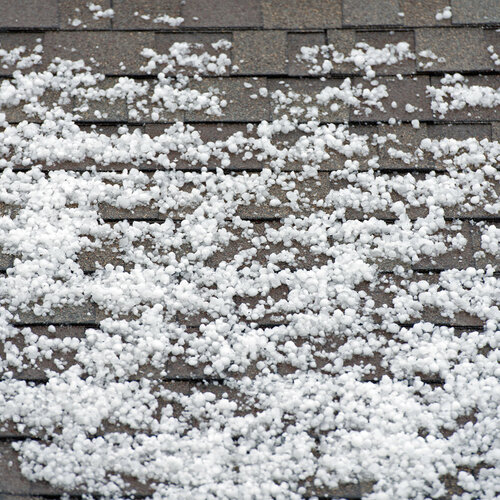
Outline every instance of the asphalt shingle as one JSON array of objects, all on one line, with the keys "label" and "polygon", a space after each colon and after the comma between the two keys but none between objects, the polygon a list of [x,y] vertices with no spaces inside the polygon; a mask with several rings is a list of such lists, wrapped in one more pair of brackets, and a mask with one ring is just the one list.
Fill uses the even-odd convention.
[{"label": "asphalt shingle", "polygon": [[379,145],[379,164],[381,170],[390,169],[406,169],[411,170],[428,166],[423,160],[416,157],[415,152],[419,147],[421,142],[427,135],[427,128],[425,124],[421,124],[420,128],[416,129],[411,124],[399,124],[394,126],[383,124],[378,127],[378,133],[383,136],[390,136],[385,142]]},{"label": "asphalt shingle", "polygon": [[[350,53],[354,47],[356,42],[356,31],[343,29],[342,30],[335,29],[327,31],[327,43],[333,45],[335,51],[339,52],[345,55]],[[354,64],[350,62],[345,62],[341,63],[333,63],[333,68],[331,72],[332,75],[339,74],[354,73],[356,69]]]},{"label": "asphalt shingle", "polygon": [[44,316],[38,315],[31,311],[18,311],[19,320],[14,320],[18,324],[80,324],[95,323],[95,305],[90,302],[80,305],[69,305],[59,308],[54,308],[50,314]]},{"label": "asphalt shingle", "polygon": [[57,28],[59,24],[58,7],[58,0],[0,0],[0,28],[38,28],[42,29],[53,28]]},{"label": "asphalt shingle", "polygon": [[[111,29],[111,17],[100,17],[96,15],[97,13],[90,10],[89,7],[90,2],[83,0],[58,0],[60,28],[65,29],[74,29],[78,30],[87,29],[91,30],[98,29]],[[104,11],[111,8],[111,0],[105,0],[98,3]]]},{"label": "asphalt shingle", "polygon": [[85,60],[86,64],[94,64],[97,71],[107,74],[141,74],[140,67],[146,63],[146,59],[138,56],[144,47],[154,47],[155,40],[153,32],[87,32],[50,32],[45,35],[44,61],[49,62],[56,56],[73,60]]},{"label": "asphalt shingle", "polygon": [[258,75],[287,74],[287,35],[285,31],[238,31],[234,33],[233,56],[233,64],[238,66],[237,74]]},{"label": "asphalt shingle", "polygon": [[372,0],[368,6],[365,0],[343,0],[343,25],[348,26],[364,26],[369,27],[375,25],[380,25],[395,26],[403,24],[403,16],[400,16],[401,9],[399,0]]},{"label": "asphalt shingle", "polygon": [[[388,96],[379,100],[384,107],[384,111],[374,107],[370,108],[372,111],[368,114],[362,110],[351,109],[350,119],[364,121],[387,121],[391,118],[407,121],[415,120],[430,120],[432,116],[430,104],[430,98],[426,96],[426,87],[430,81],[428,77],[424,76],[416,76],[418,77],[404,78],[400,79],[396,77],[382,77],[378,79],[378,83],[386,85]],[[360,78],[354,78],[354,84],[364,84],[364,80]]]},{"label": "asphalt shingle", "polygon": [[[193,33],[180,32],[176,33],[155,33],[155,48],[158,53],[163,54],[168,54],[170,49],[174,43],[187,43],[191,44],[191,54],[199,54],[206,53],[212,56],[217,56],[223,53],[233,60],[232,49],[215,49],[212,44],[214,44],[221,40],[224,40],[232,43],[234,35],[230,32],[204,33]],[[167,71],[166,74],[177,74],[181,73],[189,75],[198,74],[209,74],[208,71],[198,69],[191,67],[183,67],[177,66],[171,71]],[[156,70],[165,70],[160,64]],[[230,73],[231,68],[227,66],[227,73]]]},{"label": "asphalt shingle", "polygon": [[309,75],[309,67],[310,65],[303,60],[297,59],[302,53],[300,48],[305,47],[320,46],[325,45],[326,41],[325,32],[305,33],[301,33],[288,33],[287,40],[288,75],[292,76],[305,76]]},{"label": "asphalt shingle", "polygon": [[492,127],[490,123],[478,123],[474,124],[456,123],[439,124],[438,123],[427,124],[427,136],[435,139],[452,138],[458,140],[465,140],[472,137],[481,140],[485,138],[492,140]]},{"label": "asphalt shingle", "polygon": [[[81,120],[91,122],[95,121],[102,122],[107,122],[126,121],[128,115],[126,101],[123,99],[111,99],[103,96],[98,99],[83,99],[79,97],[73,98],[73,104]],[[108,78],[100,83],[97,88],[104,91],[113,87],[118,83],[118,79],[114,78]]]},{"label": "asphalt shingle", "polygon": [[182,3],[181,10],[181,15],[184,19],[182,26],[187,27],[261,27],[262,25],[262,17],[260,0],[186,0]]},{"label": "asphalt shingle", "polygon": [[188,121],[218,121],[222,122],[231,121],[239,122],[268,120],[270,118],[269,103],[269,98],[259,94],[259,88],[267,88],[266,79],[257,77],[251,78],[233,77],[231,78],[206,78],[199,82],[194,83],[191,88],[201,92],[205,92],[211,89],[217,95],[222,99],[227,101],[227,106],[223,108],[223,112],[222,116],[210,115],[202,110],[198,111],[187,111],[184,118]]},{"label": "asphalt shingle", "polygon": [[[413,31],[394,31],[360,31],[356,32],[356,43],[362,42],[366,43],[370,46],[380,49],[384,48],[385,45],[390,44],[396,45],[401,42],[408,43],[410,51],[414,53],[415,48]],[[376,73],[382,75],[411,74],[415,73],[416,66],[415,59],[407,58],[395,64],[389,65],[385,64],[374,66]]]},{"label": "asphalt shingle", "polygon": [[50,485],[46,482],[33,483],[22,474],[21,469],[21,465],[17,457],[17,453],[13,448],[11,442],[2,440],[0,443],[0,457],[3,457],[0,461],[0,491],[2,491],[2,496],[10,494],[22,496],[29,495],[51,495],[64,493],[63,491]]},{"label": "asphalt shingle", "polygon": [[452,20],[453,24],[477,24],[500,23],[500,5],[498,0],[451,0],[452,12]]},{"label": "asphalt shingle", "polygon": [[[0,49],[11,51],[21,46],[26,47],[22,55],[25,56],[29,55],[38,44],[43,44],[43,39],[44,35],[41,33],[28,33],[6,32],[0,32]],[[13,65],[5,63],[0,63],[0,76],[11,75],[16,69],[16,64]]]},{"label": "asphalt shingle", "polygon": [[323,104],[318,103],[316,96],[325,88],[331,86],[337,87],[344,81],[340,79],[325,79],[321,81],[317,79],[298,79],[288,78],[281,80],[271,80],[269,83],[269,90],[272,96],[271,105],[274,119],[286,114],[291,118],[295,118],[300,122],[306,122],[316,115],[317,110],[317,119],[324,122],[332,121],[337,122],[347,121],[349,114],[348,106],[339,100],[336,100]]},{"label": "asphalt shingle", "polygon": [[[447,121],[476,121],[483,122],[489,120],[500,120],[500,110],[498,105],[493,107],[483,106],[479,104],[474,106],[466,105],[462,108],[450,109],[447,111],[444,117]],[[469,86],[488,87],[492,89],[498,89],[500,86],[500,75],[474,75],[467,78],[465,84]],[[441,77],[436,77],[432,76],[430,82],[432,86],[439,88],[443,85]],[[452,98],[448,97],[446,102],[451,103]],[[441,118],[436,112],[436,118]]]},{"label": "asphalt shingle", "polygon": [[492,140],[500,141],[500,121],[495,121],[497,122],[492,122],[491,127],[492,125]]},{"label": "asphalt shingle", "polygon": [[265,28],[309,29],[318,28],[332,28],[341,27],[342,23],[341,6],[341,0],[309,0],[305,2],[301,0],[262,0],[262,8]]},{"label": "asphalt shingle", "polygon": [[113,0],[113,8],[115,12],[113,19],[113,29],[155,29],[153,30],[173,29],[168,23],[161,22],[162,16],[168,16],[172,18],[180,17],[181,11],[181,0]]},{"label": "asphalt shingle", "polygon": [[[415,30],[417,61],[421,69],[428,69],[432,71],[457,71],[484,70],[492,68],[493,64],[489,56],[482,28],[422,28]],[[422,51],[428,51],[432,51],[435,55],[445,60],[435,60],[419,55]],[[432,61],[432,65],[427,67],[423,66]]]},{"label": "asphalt shingle", "polygon": [[439,26],[447,26],[451,25],[451,19],[436,19],[436,15],[438,12],[442,12],[445,7],[450,7],[450,0],[401,0],[401,6],[404,13],[404,25],[410,27]]}]

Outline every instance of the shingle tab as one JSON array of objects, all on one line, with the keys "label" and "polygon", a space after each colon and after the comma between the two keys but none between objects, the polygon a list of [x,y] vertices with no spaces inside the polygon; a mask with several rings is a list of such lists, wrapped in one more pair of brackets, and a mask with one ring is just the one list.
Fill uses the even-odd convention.
[{"label": "shingle tab", "polygon": [[234,77],[230,78],[206,78],[199,82],[195,82],[191,88],[201,91],[207,91],[212,88],[221,98],[227,100],[227,106],[223,108],[223,116],[209,115],[202,110],[198,111],[187,111],[185,117],[186,121],[218,121],[222,122],[229,121],[236,121],[240,122],[268,120],[270,117],[269,98],[259,95],[259,88],[267,88],[266,78],[253,78]]},{"label": "shingle tab", "polygon": [[[24,120],[28,120],[34,123],[40,123],[43,119],[37,114],[29,114],[25,109],[25,105],[30,103],[25,100],[21,100],[21,102],[14,106],[3,107],[2,112],[4,112],[6,116],[6,120],[10,123],[23,121]],[[50,108],[57,106],[69,112],[70,103],[59,104],[60,96],[61,93],[47,89],[44,93],[37,98],[38,102]],[[0,79],[0,86],[3,80]]]},{"label": "shingle tab", "polygon": [[[478,105],[472,106],[466,105],[460,109],[451,109],[447,111],[444,117],[447,121],[476,121],[483,122],[489,120],[500,120],[500,106],[496,106],[490,107]],[[498,89],[500,86],[500,75],[475,75],[467,77],[465,84],[469,86],[489,87],[492,89]],[[443,84],[440,77],[431,77],[431,85],[439,89]],[[450,103],[452,99],[448,97],[446,102]]]},{"label": "shingle tab", "polygon": [[451,0],[452,10],[452,20],[453,24],[477,24],[500,23],[500,5],[498,0]]},{"label": "shingle tab", "polygon": [[238,66],[236,73],[250,75],[285,74],[287,71],[287,34],[283,31],[238,31],[234,33],[233,56],[232,63]]},{"label": "shingle tab", "polygon": [[404,13],[404,25],[409,27],[438,26],[447,26],[451,25],[451,19],[436,19],[436,14],[443,11],[444,8],[450,6],[450,0],[401,0],[401,6]]},{"label": "shingle tab", "polygon": [[54,487],[45,482],[33,483],[22,474],[17,452],[13,449],[11,441],[0,441],[0,493],[9,493],[21,495],[47,495],[62,494],[63,490]]},{"label": "shingle tab", "polygon": [[58,0],[0,0],[0,28],[57,28],[59,24],[58,7]]},{"label": "shingle tab", "polygon": [[107,74],[136,74],[141,73],[140,68],[147,60],[139,55],[143,48],[153,48],[155,42],[153,32],[93,32],[52,32],[45,34],[44,61],[49,62],[56,56],[73,60],[85,59],[86,64],[91,64],[94,59],[97,71]]},{"label": "shingle tab", "polygon": [[[263,166],[262,161],[257,160],[256,155],[249,146],[245,146],[242,151],[232,152],[227,144],[227,139],[232,136],[237,135],[241,135],[247,138],[251,138],[255,137],[255,127],[251,124],[221,123],[200,123],[193,125],[195,129],[199,134],[201,140],[206,144],[215,144],[221,147],[222,151],[227,154],[231,163],[224,169],[237,171],[244,170],[261,170]],[[182,169],[188,169],[199,168],[199,165],[193,165],[192,161],[179,159],[175,168]],[[216,160],[211,158],[210,165],[217,165]],[[149,131],[152,126],[146,126],[146,132],[151,134]],[[251,155],[245,156],[246,153],[252,153]],[[225,143],[223,147],[221,140]]]},{"label": "shingle tab", "polygon": [[342,101],[337,100],[323,104],[318,103],[315,96],[320,93],[323,89],[330,86],[337,87],[344,81],[340,79],[326,79],[323,81],[316,79],[298,79],[289,78],[282,80],[271,80],[269,84],[269,89],[272,95],[271,106],[274,118],[276,119],[286,113],[290,118],[295,118],[300,122],[307,122],[317,114],[317,119],[324,122],[333,121],[340,122],[347,121],[349,114],[348,107]]},{"label": "shingle tab", "polygon": [[500,71],[500,31],[497,29],[485,29],[483,32],[485,43],[491,62],[491,68]]},{"label": "shingle tab", "polygon": [[360,26],[387,25],[403,25],[403,17],[399,15],[401,11],[399,0],[372,0],[368,6],[366,0],[343,0],[343,25],[348,26]]},{"label": "shingle tab", "polygon": [[500,142],[500,121],[495,121],[497,122],[492,122],[492,140],[495,140]]},{"label": "shingle tab", "polygon": [[297,59],[301,54],[301,48],[304,47],[320,46],[325,45],[326,41],[325,32],[317,32],[315,33],[288,33],[287,40],[288,75],[293,76],[304,76],[309,75],[309,64],[302,60]]},{"label": "shingle tab", "polygon": [[427,131],[428,137],[437,139],[448,138],[452,138],[458,140],[465,140],[472,137],[481,140],[485,138],[490,139],[492,135],[491,128],[491,124],[487,123],[468,124],[460,123],[453,123],[441,124],[436,123],[427,125]]},{"label": "shingle tab", "polygon": [[[90,2],[86,0],[59,0],[59,11],[60,27],[63,29],[72,29],[81,30],[87,29],[91,30],[96,29],[111,29],[111,17],[99,17],[94,14],[97,14],[89,9]],[[102,0],[98,2],[103,11],[111,8],[111,0]]]},{"label": "shingle tab", "polygon": [[156,30],[165,29],[173,29],[169,24],[161,21],[162,16],[168,16],[172,18],[180,17],[181,11],[181,0],[113,0],[113,8],[115,12],[113,19],[113,29],[152,29]]},{"label": "shingle tab", "polygon": [[387,141],[379,146],[379,164],[381,170],[388,169],[406,169],[411,170],[428,166],[423,160],[416,157],[415,153],[422,140],[427,137],[427,128],[425,124],[420,124],[420,128],[416,129],[411,124],[401,124],[394,126],[384,124],[378,127],[379,134],[386,136],[393,133],[396,137],[395,140],[388,139]]},{"label": "shingle tab", "polygon": [[[339,52],[348,55],[355,46],[356,40],[356,31],[344,29],[340,30],[335,29],[327,31],[327,43],[333,45],[334,49]],[[354,73],[356,69],[354,64],[350,62],[345,62],[341,63],[333,63],[333,68],[331,72],[332,75],[339,74]]]},{"label": "shingle tab", "polygon": [[262,18],[260,0],[185,0],[181,8],[181,15],[184,19],[182,26],[187,27],[262,27]]},{"label": "shingle tab", "polygon": [[89,302],[82,305],[67,305],[58,309],[54,308],[50,313],[44,316],[38,315],[31,311],[18,311],[19,320],[14,322],[18,324],[76,324],[95,323],[95,305]]},{"label": "shingle tab", "polygon": [[[383,104],[384,110],[373,107],[372,112],[367,114],[363,110],[351,109],[350,120],[373,121],[386,121],[390,118],[394,118],[398,120],[410,121],[415,119],[420,120],[428,120],[432,119],[432,114],[430,104],[430,98],[426,96],[426,87],[430,81],[428,77],[424,76],[418,76],[399,79],[396,77],[382,77],[378,78],[378,83],[386,85],[388,96],[379,100]],[[365,81],[360,78],[354,78],[354,84],[364,83]]]},{"label": "shingle tab", "polygon": [[332,28],[341,27],[342,23],[341,6],[341,0],[309,0],[305,2],[301,0],[262,0],[262,8],[265,28],[309,29],[318,28]]},{"label": "shingle tab", "polygon": [[[432,65],[427,67],[430,71],[456,71],[483,70],[492,68],[493,64],[489,56],[482,28],[423,28],[415,30],[416,42],[417,63],[424,65],[432,61]],[[419,55],[421,51],[426,51],[431,50],[434,54],[440,58],[444,58],[444,61],[430,59]],[[421,69],[425,66],[420,66]]]},{"label": "shingle tab", "polygon": [[[76,110],[81,120],[90,122],[95,121],[104,122],[127,121],[127,106],[124,99],[111,100],[103,96],[99,99],[82,99],[76,96],[73,100],[73,106]],[[114,78],[108,78],[94,88],[105,91],[113,87],[118,83],[118,79]]]},{"label": "shingle tab", "polygon": [[[25,47],[25,51],[21,55],[25,57],[31,53],[36,45],[43,44],[43,40],[44,34],[40,33],[29,33],[7,32],[0,32],[0,49],[11,51],[16,48]],[[16,69],[16,64],[12,65],[4,63],[0,65],[0,76],[11,75]],[[35,65],[33,69],[38,68]]]},{"label": "shingle tab", "polygon": [[[358,31],[356,34],[356,43],[362,42],[366,43],[372,47],[379,49],[383,49],[386,45],[391,44],[396,45],[401,42],[407,42],[409,49],[413,54],[415,49],[414,42],[414,35],[413,31],[394,31]],[[387,65],[389,64],[376,65],[374,68],[377,74],[384,75],[409,74],[415,73],[416,66],[415,59],[407,58],[395,64]]]},{"label": "shingle tab", "polygon": [[481,245],[481,234],[485,231],[487,227],[492,226],[495,228],[500,230],[500,222],[496,221],[487,221],[478,223],[473,221],[473,228],[472,232],[473,236],[473,247],[474,253],[478,252],[475,258],[475,265],[480,268],[484,268],[488,265],[498,266],[498,256],[493,253],[484,251]]},{"label": "shingle tab", "polygon": [[[155,48],[159,54],[168,54],[171,47],[174,43],[187,43],[191,44],[191,54],[199,54],[206,53],[213,56],[217,56],[221,54],[226,54],[232,60],[232,49],[216,49],[211,45],[221,40],[225,40],[232,43],[233,36],[232,32],[203,33],[187,33],[183,32],[175,33],[163,33],[155,33]],[[166,72],[166,74],[177,74],[181,73],[189,75],[198,74],[210,74],[205,71],[200,71],[191,67],[185,67],[177,66],[170,72]],[[230,72],[230,67],[227,67],[227,72]],[[159,64],[158,70],[163,68]]]}]

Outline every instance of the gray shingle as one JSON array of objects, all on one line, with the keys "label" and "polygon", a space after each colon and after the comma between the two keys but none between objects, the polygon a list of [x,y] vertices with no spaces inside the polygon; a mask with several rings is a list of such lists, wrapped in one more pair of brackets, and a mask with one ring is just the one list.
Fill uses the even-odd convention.
[{"label": "gray shingle", "polygon": [[95,305],[89,302],[82,305],[67,305],[59,309],[54,308],[50,314],[44,316],[38,315],[31,311],[18,311],[19,321],[14,321],[18,324],[76,324],[95,323]]},{"label": "gray shingle", "polygon": [[95,70],[108,74],[134,74],[141,73],[140,68],[147,60],[139,55],[143,48],[153,48],[155,42],[153,33],[143,32],[89,32],[50,32],[45,35],[44,58],[45,63],[51,61],[56,56],[73,60],[85,59],[86,64],[90,64],[95,59]]},{"label": "gray shingle", "polygon": [[[351,50],[355,47],[356,41],[356,31],[343,29],[344,30],[327,30],[327,43],[333,45],[335,50],[345,55],[350,54]],[[347,62],[341,63],[333,63],[332,75],[338,74],[355,73],[357,71],[353,63]]]},{"label": "gray shingle", "polygon": [[[138,205],[133,208],[121,208],[104,202],[99,204],[99,215],[103,220],[112,221],[128,219],[139,220],[145,219],[158,220],[165,220],[166,215],[160,213],[159,209],[151,205]],[[112,254],[108,252],[103,252],[103,259],[108,257]]]},{"label": "gray shingle", "polygon": [[[368,160],[378,154],[377,147],[371,143],[373,134],[377,132],[377,127],[373,125],[357,124],[353,124],[348,127],[348,132],[356,139],[360,136],[367,136],[368,153],[365,156],[354,151],[352,155],[347,156],[333,148],[326,147],[325,150],[329,157],[318,164],[319,171],[333,171],[343,169],[347,160],[359,162],[358,171],[368,170]],[[312,139],[315,135],[298,129],[288,133],[273,134],[273,144],[280,149],[297,147],[299,148],[304,139]],[[293,161],[287,160],[283,168],[286,171],[302,171],[304,163],[311,163],[308,161],[302,161],[298,159]],[[344,143],[349,144],[351,139],[346,139]],[[338,185],[334,187],[340,188]]]},{"label": "gray shingle", "polygon": [[375,25],[403,25],[403,17],[398,15],[401,11],[399,0],[372,0],[368,6],[366,0],[343,0],[343,26],[365,26],[369,27]]},{"label": "gray shingle", "polygon": [[[409,46],[409,50],[414,53],[415,48],[413,31],[358,31],[356,34],[356,43],[363,42],[378,49],[382,49],[386,44],[392,44],[396,45],[401,42],[406,42]],[[377,65],[373,67],[377,74],[384,75],[409,74],[415,73],[416,65],[415,59],[407,58],[395,64],[389,65],[385,64]]]},{"label": "gray shingle", "polygon": [[[82,121],[97,121],[101,122],[112,121],[127,121],[127,107],[125,99],[112,99],[102,96],[99,100],[95,99],[83,99],[76,96],[73,100],[73,108],[79,108],[77,113]],[[107,90],[115,86],[118,82],[118,78],[107,78],[94,87],[100,90]]]},{"label": "gray shingle", "polygon": [[181,0],[113,0],[113,8],[115,12],[113,19],[113,29],[152,29],[156,30],[171,29],[176,29],[163,22],[158,22],[158,18],[166,15],[173,18],[180,17],[181,4]]},{"label": "gray shingle", "polygon": [[0,441],[0,491],[7,494],[28,495],[47,495],[62,494],[64,491],[51,486],[46,482],[41,482],[33,483],[24,476],[21,471],[21,465],[18,459],[18,453],[14,450],[10,441]]},{"label": "gray shingle", "polygon": [[[25,57],[31,53],[36,45],[43,44],[44,35],[41,33],[36,33],[0,32],[0,49],[8,51],[21,47],[25,47],[25,51],[22,53],[22,57]],[[16,65],[7,65],[6,63],[0,64],[0,76],[11,75],[16,69]],[[36,71],[37,65],[36,65],[29,69]]]},{"label": "gray shingle", "polygon": [[487,123],[469,124],[451,123],[453,124],[428,124],[427,129],[428,137],[437,139],[448,138],[453,138],[457,140],[464,140],[471,137],[481,140],[485,138],[491,139],[491,124]]},{"label": "gray shingle", "polygon": [[316,33],[288,33],[287,40],[288,75],[293,76],[305,76],[309,75],[309,64],[297,58],[297,56],[301,55],[301,48],[304,47],[320,46],[325,45],[326,41],[324,32],[318,32]]},{"label": "gray shingle", "polygon": [[[491,62],[491,68],[497,71],[500,71],[500,31],[497,29],[484,29],[483,34],[484,38],[486,47],[492,49],[494,53],[488,52]],[[495,53],[499,58],[493,61],[492,57]]]},{"label": "gray shingle", "polygon": [[283,31],[238,31],[234,33],[233,56],[232,63],[238,66],[237,74],[244,74],[248,75],[283,74],[287,73],[287,34]]},{"label": "gray shingle", "polygon": [[[260,96],[259,91],[260,88],[267,88],[266,78],[253,78],[234,77],[230,78],[206,78],[202,81],[193,83],[190,88],[205,92],[211,89],[223,99],[227,101],[227,105],[223,110],[223,116],[208,115],[203,110],[197,111],[187,111],[185,117],[187,121],[237,121],[241,122],[266,120],[270,118],[269,103],[269,98]],[[250,98],[253,94],[256,98]]]},{"label": "gray shingle", "polygon": [[181,15],[184,19],[182,26],[187,27],[262,27],[262,18],[260,0],[185,0],[181,8]]},{"label": "gray shingle", "polygon": [[[231,164],[224,169],[229,170],[261,170],[263,165],[262,162],[257,160],[256,154],[250,146],[245,146],[241,152],[230,153],[226,145],[223,148],[221,141],[225,141],[231,136],[237,134],[241,134],[245,137],[255,137],[255,127],[250,124],[220,123],[201,123],[193,125],[195,129],[199,134],[201,139],[205,144],[210,143],[217,147],[221,148],[222,152],[227,153]],[[200,168],[200,164],[194,165],[188,161],[183,159],[179,159],[177,165],[177,169],[187,169]],[[212,156],[210,162],[210,166],[221,166],[217,159]],[[247,153],[252,156],[244,156]],[[146,130],[149,130],[147,125]]]},{"label": "gray shingle", "polygon": [[352,484],[340,483],[336,488],[324,486],[320,487],[309,481],[302,481],[305,488],[305,497],[313,496],[314,497],[318,496],[321,498],[344,499],[344,500],[361,498],[362,495],[360,486],[357,482]]},{"label": "gray shingle", "polygon": [[[36,97],[36,100],[23,100],[15,106],[3,107],[2,111],[6,116],[6,120],[10,123],[21,122],[19,121],[27,120],[36,123],[40,123],[42,119],[39,114],[29,113],[29,105],[25,111],[25,106],[35,102],[43,105],[49,109],[57,106],[69,112],[71,106],[69,102],[65,103],[59,104],[60,97],[60,93],[52,90],[46,90],[42,95]],[[0,86],[3,80],[0,77]]]},{"label": "gray shingle", "polygon": [[0,0],[0,28],[57,28],[59,24],[58,11],[58,0]]},{"label": "gray shingle", "polygon": [[445,19],[437,20],[435,15],[439,12],[442,12],[445,7],[450,6],[450,0],[400,0],[402,9],[404,13],[404,25],[409,27],[432,26],[447,26],[451,25],[451,19]]},{"label": "gray shingle", "polygon": [[[59,11],[60,27],[64,29],[74,29],[78,30],[87,29],[91,30],[96,29],[111,29],[111,19],[108,17],[102,17],[94,18],[94,13],[88,8],[89,2],[86,0],[59,0]],[[102,0],[97,3],[102,7],[102,11],[111,8],[111,0]]]},{"label": "gray shingle", "polygon": [[492,127],[492,140],[500,141],[500,122],[498,121],[494,122],[493,121],[491,125]]},{"label": "gray shingle", "polygon": [[[414,154],[419,147],[422,140],[427,137],[427,127],[423,122],[419,129],[415,129],[411,124],[400,124],[395,126],[385,125],[378,126],[378,134],[385,136],[392,134],[396,135],[396,140],[389,139],[383,144],[379,145],[379,164],[381,170],[388,169],[406,169],[410,170],[423,167],[428,166],[423,160]],[[412,155],[411,161],[408,156],[403,156],[399,153]],[[405,160],[409,160],[408,164]]]},{"label": "gray shingle", "polygon": [[[448,121],[478,121],[483,122],[489,120],[500,120],[500,107],[496,106],[492,107],[474,106],[465,105],[462,109],[457,109],[449,110],[445,115],[444,119]],[[500,86],[500,75],[475,75],[467,77],[465,84],[469,86],[489,87],[493,89],[498,89]],[[432,86],[439,88],[443,85],[440,77],[431,77],[430,81]],[[450,97],[446,101],[451,102]]]},{"label": "gray shingle", "polygon": [[[421,69],[428,69],[432,71],[464,71],[473,70],[477,71],[492,68],[493,64],[486,49],[487,45],[481,28],[422,28],[415,30],[417,61]],[[445,61],[432,60],[418,55],[420,51],[431,50],[437,57],[443,57]],[[421,66],[432,61],[432,65],[427,67]]]},{"label": "gray shingle", "polygon": [[262,0],[262,8],[264,20],[264,27],[269,28],[305,29],[320,28],[332,28],[341,27],[341,0],[309,0],[305,2],[301,0]]},{"label": "gray shingle", "polygon": [[[269,192],[269,197],[258,202],[238,207],[237,214],[243,217],[258,218],[283,217],[292,214],[296,214],[302,216],[311,213],[317,209],[314,203],[323,199],[329,192],[332,187],[328,172],[319,172],[318,177],[296,180],[294,189],[299,195],[299,199],[295,208],[291,207],[287,195],[291,190],[286,190],[281,186],[276,184],[270,187]],[[280,200],[281,204],[276,207],[271,206],[269,201],[274,198]],[[306,254],[310,254],[310,250],[304,250],[302,253],[303,260],[306,259]]]},{"label": "gray shingle", "polygon": [[[295,118],[300,122],[306,122],[315,117],[321,121],[331,122],[332,121],[342,122],[347,120],[349,115],[349,111],[346,105],[339,100],[332,101],[326,104],[318,104],[316,97],[325,87],[337,87],[344,81],[340,79],[326,79],[322,81],[318,79],[298,79],[288,78],[281,80],[271,80],[269,84],[269,91],[275,94],[271,101],[271,106],[274,120],[286,113],[290,118]],[[317,117],[315,114],[316,107],[318,112]]]},{"label": "gray shingle", "polygon": [[487,264],[493,265],[498,267],[498,255],[489,252],[485,252],[482,248],[481,243],[481,236],[486,230],[487,226],[494,226],[498,229],[500,229],[500,222],[496,221],[486,221],[480,223],[481,227],[478,227],[477,223],[473,222],[472,224],[473,246],[474,253],[479,252],[475,258],[475,265],[479,268],[484,268]]},{"label": "gray shingle", "polygon": [[8,268],[12,266],[14,257],[13,255],[4,253],[0,247],[0,270],[4,271]]},{"label": "gray shingle", "polygon": [[[63,371],[58,361],[61,360],[69,366],[77,364],[74,355],[74,351],[63,352],[59,351],[55,357],[37,359],[35,364],[31,363],[28,356],[22,356],[23,365],[12,367],[13,375],[14,379],[25,380],[43,381],[47,379],[45,370],[51,370],[59,373]],[[52,339],[62,339],[66,338],[79,339],[85,338],[85,332],[88,326],[69,326],[61,325],[57,327],[55,333],[48,332],[48,326],[42,325],[37,326],[31,325],[30,330],[38,336],[45,336]],[[18,348],[21,353],[26,346],[30,345],[23,336],[19,335],[12,339],[13,344]],[[0,436],[11,435],[9,436],[23,435],[16,429],[12,427],[6,431],[0,431]],[[4,355],[3,345],[0,345],[0,358],[5,359]],[[0,493],[0,498],[3,500],[4,495]],[[0,372],[8,371],[4,369]]]},{"label": "gray shingle", "polygon": [[[159,54],[168,54],[171,46],[175,43],[186,43],[193,44],[191,48],[191,53],[198,54],[206,53],[216,56],[222,54],[226,54],[232,61],[232,49],[223,49],[217,50],[211,45],[221,40],[225,40],[232,43],[233,39],[233,34],[229,32],[213,33],[191,33],[180,32],[176,33],[155,33],[155,48]],[[192,75],[196,73],[201,74],[210,74],[205,71],[199,71],[193,68],[187,67],[176,67],[170,72],[166,72],[166,74],[177,74],[181,72],[188,75]],[[164,70],[160,64],[156,70]],[[231,71],[231,67],[227,67],[227,72]]]},{"label": "gray shingle", "polygon": [[[394,118],[398,120],[410,121],[415,119],[420,120],[428,120],[432,119],[432,114],[430,106],[430,100],[426,95],[426,87],[429,83],[429,78],[425,76],[418,76],[399,79],[395,77],[381,77],[377,79],[379,84],[386,84],[388,96],[379,100],[384,107],[384,111],[374,107],[371,108],[372,112],[367,114],[363,109],[351,109],[350,120],[372,121],[386,121],[390,118]],[[361,83],[366,87],[366,81],[360,78],[354,78],[352,82],[356,85]],[[411,110],[407,109],[407,105],[413,106]]]},{"label": "gray shingle", "polygon": [[500,5],[498,0],[451,0],[452,10],[452,20],[453,24],[475,24],[500,23]]},{"label": "gray shingle", "polygon": [[[463,221],[461,229],[452,229],[449,227],[439,231],[439,232],[445,243],[447,248],[446,252],[434,257],[421,256],[417,263],[413,265],[413,269],[430,269],[434,270],[441,269],[465,269],[474,265],[473,252],[473,240],[469,221]],[[459,249],[453,249],[447,239],[456,237],[459,233],[466,238],[467,242],[463,248]]]}]

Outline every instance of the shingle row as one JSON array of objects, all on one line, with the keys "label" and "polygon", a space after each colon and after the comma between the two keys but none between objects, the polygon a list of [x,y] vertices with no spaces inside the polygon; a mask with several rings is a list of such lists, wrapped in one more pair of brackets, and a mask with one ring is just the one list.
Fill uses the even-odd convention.
[{"label": "shingle row", "polygon": [[[193,28],[219,28],[224,27],[297,29],[380,26],[406,27],[463,25],[472,24],[500,24],[500,11],[497,0],[371,0],[369,9],[365,0],[184,0],[113,0],[103,0],[99,2],[103,12],[112,7],[115,14],[111,17],[99,15],[89,9],[86,0],[0,0],[0,28],[18,29],[23,28],[60,29],[172,29],[171,25],[161,20],[166,14],[172,18],[183,17],[182,27]],[[451,7],[452,17],[437,15],[447,7]]]},{"label": "shingle row", "polygon": [[[140,69],[148,60],[140,55],[143,48],[151,48],[162,54],[168,53],[173,44],[186,42],[200,45],[194,51],[216,54],[212,44],[220,40],[226,40],[232,43],[232,48],[224,51],[231,59],[233,66],[227,70],[230,74],[251,75],[309,76],[313,64],[301,58],[301,48],[331,44],[336,51],[348,55],[358,42],[363,42],[375,48],[382,48],[387,44],[408,43],[409,49],[416,57],[408,57],[395,64],[373,66],[377,74],[384,75],[465,71],[478,71],[499,72],[500,67],[492,57],[493,53],[500,53],[500,32],[494,29],[485,29],[478,27],[464,28],[424,28],[413,30],[387,31],[344,29],[335,29],[318,32],[289,32],[278,30],[243,30],[239,31],[156,33],[149,31],[96,31],[76,32],[56,31],[34,33],[0,32],[0,48],[8,51],[21,45],[26,47],[26,55],[38,44],[43,44],[42,65],[35,68],[43,68],[55,57],[84,60],[89,64],[94,60],[96,70],[109,75],[127,75],[144,74]],[[353,75],[361,73],[352,62],[333,63],[331,75]],[[12,75],[13,67],[0,64],[0,75]],[[428,50],[440,58],[430,59]],[[320,55],[319,64],[323,61]]]}]

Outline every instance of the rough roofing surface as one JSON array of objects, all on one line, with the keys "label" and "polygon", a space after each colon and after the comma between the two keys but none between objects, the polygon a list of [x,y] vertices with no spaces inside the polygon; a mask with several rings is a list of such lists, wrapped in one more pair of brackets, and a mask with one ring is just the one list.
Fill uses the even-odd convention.
[{"label": "rough roofing surface", "polygon": [[0,500],[92,497],[174,499],[342,498],[347,499],[494,499],[500,497],[499,375],[500,257],[500,1],[491,0],[0,0]]}]

